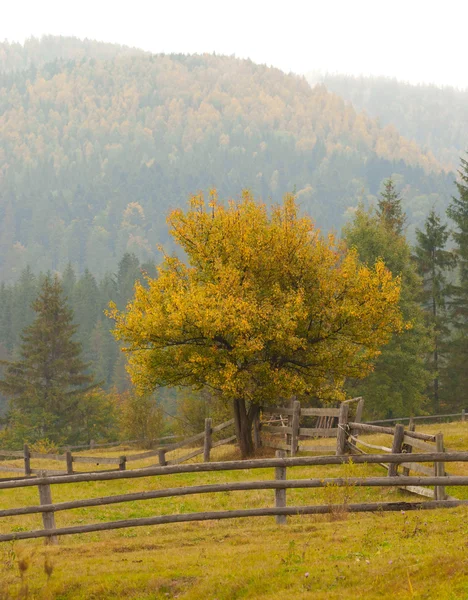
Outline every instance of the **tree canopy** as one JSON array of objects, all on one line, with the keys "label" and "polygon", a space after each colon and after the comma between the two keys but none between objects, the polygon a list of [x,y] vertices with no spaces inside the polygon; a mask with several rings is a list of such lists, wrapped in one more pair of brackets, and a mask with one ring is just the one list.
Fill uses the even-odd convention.
[{"label": "tree canopy", "polygon": [[308,217],[299,217],[294,197],[290,195],[269,213],[265,205],[256,203],[250,192],[244,192],[241,199],[223,205],[212,191],[208,203],[201,194],[191,197],[188,211],[176,210],[169,217],[172,237],[186,253],[188,265],[175,256],[165,256],[156,278],[148,280],[147,288],[137,283],[134,298],[125,312],[111,306],[110,315],[116,321],[115,334],[131,353],[130,364],[132,380],[145,392],[159,386],[207,386],[218,391],[225,400],[233,401],[241,452],[246,455],[252,451],[250,431],[252,421],[260,405],[277,402],[281,396],[308,395],[325,401],[344,398],[343,386],[346,376],[363,377],[370,372],[374,360],[393,332],[405,328],[399,308],[400,283],[379,259],[373,267],[360,264],[355,250],[348,251],[331,236],[323,238]]}]

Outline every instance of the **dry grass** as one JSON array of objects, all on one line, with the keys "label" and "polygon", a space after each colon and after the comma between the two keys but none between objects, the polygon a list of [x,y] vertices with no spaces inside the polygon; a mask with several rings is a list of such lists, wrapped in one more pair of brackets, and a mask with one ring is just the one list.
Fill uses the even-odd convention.
[{"label": "dry grass", "polygon": [[[272,518],[154,526],[62,537],[58,547],[45,547],[41,540],[0,544],[0,600],[27,598],[66,600],[127,598],[133,600],[144,600],[164,598],[233,600],[239,598],[269,599],[290,598],[339,599],[349,595],[359,599],[390,598],[438,598],[454,600],[468,599],[468,508],[463,508],[416,513],[346,514],[346,503],[364,501],[387,501],[414,497],[392,488],[339,488],[332,486],[314,490],[287,490],[288,504],[342,504],[342,514],[289,518],[287,526],[277,526]],[[163,514],[273,506],[274,491],[249,491],[162,499],[81,509],[56,514],[57,527]],[[59,501],[197,484],[274,478],[271,469],[228,472],[172,475],[142,479],[58,485],[52,488],[53,501]],[[288,470],[288,478],[378,475],[385,473],[377,466],[351,465],[347,466],[297,468]],[[431,433],[443,430],[447,447],[456,450],[468,450],[468,424],[422,426],[417,429]],[[0,491],[0,508],[38,503],[37,488]],[[4,519],[0,525],[2,533],[41,528],[40,514]],[[236,458],[231,448],[221,447],[215,450],[214,459]],[[389,436],[367,436],[374,443],[389,445]],[[447,490],[460,498],[464,489]],[[460,465],[453,464],[449,471],[459,472]]]}]

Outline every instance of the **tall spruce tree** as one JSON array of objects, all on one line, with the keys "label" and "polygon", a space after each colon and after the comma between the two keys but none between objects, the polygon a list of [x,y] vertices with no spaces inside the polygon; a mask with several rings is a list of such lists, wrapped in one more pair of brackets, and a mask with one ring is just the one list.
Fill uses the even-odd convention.
[{"label": "tall spruce tree", "polygon": [[378,201],[378,207],[377,214],[379,218],[387,227],[398,235],[402,234],[406,219],[402,207],[400,194],[396,190],[392,177],[384,181],[384,188]]},{"label": "tall spruce tree", "polygon": [[[361,261],[366,264],[373,264],[377,258],[382,258],[393,275],[401,277],[402,283],[400,305],[405,321],[410,322],[412,327],[399,334],[394,334],[376,361],[374,371],[362,381],[348,380],[349,393],[365,397],[367,417],[376,418],[388,418],[418,413],[422,411],[427,400],[426,392],[430,377],[426,364],[425,357],[431,349],[430,331],[426,324],[423,312],[419,305],[421,282],[411,258],[411,250],[401,231],[405,217],[403,213],[397,220],[387,218],[389,214],[399,214],[397,209],[393,210],[386,204],[389,210],[384,212],[381,206],[376,212],[359,207],[352,222],[343,229],[344,238],[348,246],[356,248]],[[385,198],[385,203],[391,202],[388,193]],[[399,205],[399,198],[394,201]]]},{"label": "tall spruce tree", "polygon": [[80,359],[81,347],[73,338],[78,326],[72,324],[72,313],[65,303],[58,278],[47,276],[42,285],[39,295],[32,305],[36,315],[34,322],[23,331],[19,360],[14,362],[4,362],[5,369],[4,378],[0,382],[0,389],[10,400],[10,422],[20,420],[29,440],[47,438],[56,442],[69,442],[74,439],[81,401],[86,393],[96,387],[92,376],[87,373],[87,365]]},{"label": "tall spruce tree", "polygon": [[441,381],[447,381],[445,376],[447,364],[448,339],[450,332],[450,318],[448,310],[450,300],[453,290],[453,286],[448,278],[449,273],[453,270],[456,264],[456,257],[454,253],[445,249],[450,235],[447,225],[442,223],[440,218],[433,209],[426,220],[424,231],[416,229],[417,243],[414,254],[419,274],[423,280],[422,304],[426,312],[433,331],[433,348],[429,365],[433,377],[431,386],[430,395],[434,411],[438,412],[442,405],[446,405],[445,389],[441,389]]},{"label": "tall spruce tree", "polygon": [[458,197],[452,197],[452,201],[447,211],[447,215],[455,222],[456,230],[452,233],[455,244],[455,250],[458,260],[457,278],[451,303],[451,312],[454,334],[451,343],[452,350],[449,365],[451,407],[456,408],[465,407],[468,403],[468,370],[467,366],[468,358],[468,161],[461,158],[461,166],[459,170],[459,180],[456,184],[458,189]]}]

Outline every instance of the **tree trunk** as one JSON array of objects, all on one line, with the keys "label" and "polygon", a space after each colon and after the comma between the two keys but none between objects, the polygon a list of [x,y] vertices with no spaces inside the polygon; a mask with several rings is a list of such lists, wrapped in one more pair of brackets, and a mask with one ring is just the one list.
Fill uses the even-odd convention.
[{"label": "tree trunk", "polygon": [[233,409],[234,415],[236,436],[239,444],[242,459],[250,457],[254,455],[254,445],[252,435],[252,428],[254,419],[258,414],[260,409],[258,405],[252,404],[247,411],[245,400],[244,398],[235,398],[233,402]]}]

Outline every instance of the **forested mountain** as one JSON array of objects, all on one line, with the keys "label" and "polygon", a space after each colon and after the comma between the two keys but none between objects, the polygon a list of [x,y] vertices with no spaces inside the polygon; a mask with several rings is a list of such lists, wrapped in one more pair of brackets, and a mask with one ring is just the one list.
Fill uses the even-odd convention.
[{"label": "forested mountain", "polygon": [[49,37],[26,42],[24,48],[15,44],[0,44],[0,281],[14,281],[28,264],[34,272],[52,270],[63,272],[70,262],[78,274],[89,268],[98,278],[113,270],[125,252],[134,252],[141,261],[154,259],[156,243],[168,243],[165,219],[170,207],[184,205],[190,193],[216,186],[222,196],[237,196],[245,186],[265,200],[279,201],[285,191],[296,190],[299,204],[324,229],[339,228],[359,200],[373,201],[384,178],[392,176],[402,194],[410,228],[421,226],[428,211],[434,205],[443,211],[453,190],[454,175],[444,170],[434,157],[400,135],[393,126],[382,127],[321,85],[311,89],[305,79],[245,60],[213,55],[149,55],[128,48],[73,39]]},{"label": "forested mountain", "polygon": [[356,77],[344,75],[330,75],[318,76],[313,74],[308,77],[312,85],[320,81],[329,90],[340,95],[344,99],[352,103],[356,110],[365,110],[370,117],[377,118],[383,126],[391,124],[396,127],[400,134],[414,141],[426,151],[432,152],[441,163],[452,169],[458,168],[459,158],[468,150],[468,90],[460,90],[449,87],[440,87],[433,85],[415,85],[384,77]]}]

